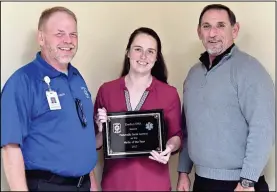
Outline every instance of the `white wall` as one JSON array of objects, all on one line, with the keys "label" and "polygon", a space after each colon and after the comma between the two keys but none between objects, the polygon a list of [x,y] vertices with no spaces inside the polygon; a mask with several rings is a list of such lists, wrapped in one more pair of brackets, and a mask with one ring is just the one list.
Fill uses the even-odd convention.
[{"label": "white wall", "polygon": [[[36,41],[36,30],[39,17],[41,12],[46,8],[53,6],[66,6],[76,13],[78,18],[79,36],[79,50],[72,63],[81,71],[94,97],[99,86],[104,82],[117,78],[120,72],[125,49],[130,33],[136,28],[142,26],[150,27],[157,31],[161,38],[163,46],[163,51],[167,64],[169,72],[169,83],[177,87],[181,98],[182,96],[182,84],[190,67],[198,60],[200,53],[204,50],[201,43],[198,39],[196,31],[199,15],[203,7],[209,3],[202,2],[151,2],[85,2],[65,2],[61,3],[55,2],[28,2],[20,3],[10,2],[1,3],[1,88],[10,75],[17,69],[32,60],[38,48]],[[240,24],[241,28],[236,43],[240,48],[246,51],[259,59],[268,71],[275,82],[275,14],[274,3],[248,2],[225,2],[224,4],[230,7],[235,13]],[[265,174],[271,190],[275,190],[275,149],[265,170]],[[175,189],[177,178],[176,166],[178,157],[174,156],[170,162],[172,183],[173,189]],[[101,178],[101,170],[103,163],[101,158],[97,166],[99,181]],[[7,190],[8,188],[5,178],[1,178],[1,190]],[[2,169],[1,170],[2,177],[4,175]]]}]

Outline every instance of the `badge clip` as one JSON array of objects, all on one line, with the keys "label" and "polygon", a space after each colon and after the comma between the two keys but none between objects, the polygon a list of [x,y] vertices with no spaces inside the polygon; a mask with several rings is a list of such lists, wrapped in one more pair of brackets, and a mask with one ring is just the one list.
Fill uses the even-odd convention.
[{"label": "badge clip", "polygon": [[48,86],[49,91],[52,91],[50,84],[50,80],[51,81],[49,77],[47,76],[45,76],[44,79],[45,82]]},{"label": "badge clip", "polygon": [[56,92],[51,89],[50,82],[51,81],[49,77],[47,76],[45,76],[44,79],[45,83],[48,85],[48,89],[50,89],[46,91],[46,95],[48,102],[50,110],[57,110],[61,109],[61,107],[60,102],[58,97],[57,92]]}]

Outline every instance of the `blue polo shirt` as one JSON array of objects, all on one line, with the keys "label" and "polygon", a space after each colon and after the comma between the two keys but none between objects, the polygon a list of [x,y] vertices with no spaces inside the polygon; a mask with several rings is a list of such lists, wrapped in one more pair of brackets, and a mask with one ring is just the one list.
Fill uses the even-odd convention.
[{"label": "blue polo shirt", "polygon": [[[91,95],[83,78],[77,69],[70,64],[68,68],[68,75],[62,73],[56,70],[43,59],[38,51],[35,59],[30,63],[17,70],[7,81],[2,91],[1,100],[1,147],[10,144],[19,144],[22,149],[26,170],[36,169],[37,170],[47,170],[60,175],[67,176],[80,176],[88,173],[95,167],[97,160],[96,144],[93,117],[93,105]],[[61,105],[61,110],[50,110],[46,95],[48,87],[44,80],[45,75],[50,78],[50,85],[52,90],[56,91]],[[87,126],[83,127],[79,118],[75,103],[75,99],[79,99],[82,103],[84,114],[87,120]]]}]

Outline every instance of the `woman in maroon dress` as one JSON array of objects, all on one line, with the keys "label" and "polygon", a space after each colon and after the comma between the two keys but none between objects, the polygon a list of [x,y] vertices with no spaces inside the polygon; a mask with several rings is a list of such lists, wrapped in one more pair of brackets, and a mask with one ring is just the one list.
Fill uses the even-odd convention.
[{"label": "woman in maroon dress", "polygon": [[179,97],[176,88],[167,84],[167,71],[161,50],[162,48],[160,39],[154,30],[147,28],[138,28],[131,35],[126,49],[126,53],[121,77],[113,81],[107,82],[100,86],[97,95],[95,103],[95,121],[98,127],[98,131],[97,135],[98,141],[98,146],[102,146],[102,123],[106,122],[107,118],[106,111],[111,112],[117,112],[139,110],[164,109],[164,114],[165,122],[167,129],[167,137],[166,149],[162,152],[152,151],[150,157],[145,157],[105,160],[101,184],[102,190],[121,191],[148,191],[152,190],[159,191],[170,191],[171,187],[168,162],[170,155],[177,152],[180,146],[182,138],[181,123],[181,106]]}]

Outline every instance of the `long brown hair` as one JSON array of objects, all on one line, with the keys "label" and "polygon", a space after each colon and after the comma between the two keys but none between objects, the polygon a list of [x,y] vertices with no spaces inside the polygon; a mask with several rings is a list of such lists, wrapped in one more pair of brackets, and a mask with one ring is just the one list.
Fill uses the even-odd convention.
[{"label": "long brown hair", "polygon": [[167,83],[168,74],[167,69],[162,52],[162,47],[160,39],[156,32],[152,29],[144,27],[142,27],[137,29],[131,34],[126,48],[126,52],[123,64],[123,68],[121,73],[121,77],[122,77],[128,74],[130,69],[130,62],[128,57],[127,54],[129,52],[130,48],[131,45],[137,35],[142,34],[146,34],[151,36],[156,40],[157,44],[157,59],[151,71],[151,75],[155,77],[157,79],[165,83]]}]

